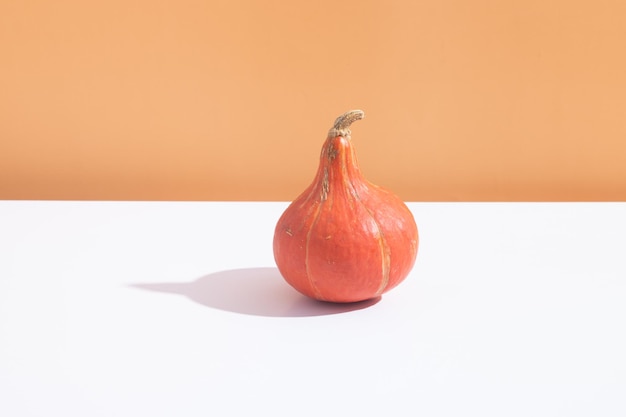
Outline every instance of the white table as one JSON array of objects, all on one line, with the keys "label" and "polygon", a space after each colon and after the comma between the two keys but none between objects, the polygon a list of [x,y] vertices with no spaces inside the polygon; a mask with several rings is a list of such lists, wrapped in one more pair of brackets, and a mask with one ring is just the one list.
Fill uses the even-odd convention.
[{"label": "white table", "polygon": [[417,264],[408,279],[376,303],[336,306],[306,300],[284,282],[275,268],[271,245],[274,225],[287,203],[169,202],[0,202],[0,416],[116,416],[482,416],[626,416],[626,203],[410,203],[421,232]]}]

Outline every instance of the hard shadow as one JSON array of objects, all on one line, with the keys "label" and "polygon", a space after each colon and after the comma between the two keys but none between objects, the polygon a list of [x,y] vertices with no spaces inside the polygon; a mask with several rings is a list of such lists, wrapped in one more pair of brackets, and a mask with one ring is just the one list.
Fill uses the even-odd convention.
[{"label": "hard shadow", "polygon": [[213,308],[242,314],[273,317],[306,317],[345,313],[370,307],[380,301],[381,297],[354,303],[330,303],[313,300],[299,293],[286,283],[280,274],[277,268],[264,267],[256,268],[227,270],[213,273],[203,276],[194,281],[178,283],[146,283],[130,285],[134,288],[151,291],[181,295],[199,304]]}]

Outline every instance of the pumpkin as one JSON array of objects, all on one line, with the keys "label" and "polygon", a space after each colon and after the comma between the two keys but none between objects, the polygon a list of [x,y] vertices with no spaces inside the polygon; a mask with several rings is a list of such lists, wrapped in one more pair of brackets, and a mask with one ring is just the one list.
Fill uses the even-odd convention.
[{"label": "pumpkin", "polygon": [[375,298],[395,287],[406,278],[415,263],[418,246],[418,230],[412,213],[400,198],[391,192],[367,181],[360,171],[351,139],[350,124],[365,117],[362,110],[352,110],[338,117],[329,132],[321,151],[319,165],[315,178],[305,191],[290,204],[279,219],[275,228],[273,247],[274,258],[281,275],[290,285],[303,294],[317,300],[342,303],[356,302]]}]

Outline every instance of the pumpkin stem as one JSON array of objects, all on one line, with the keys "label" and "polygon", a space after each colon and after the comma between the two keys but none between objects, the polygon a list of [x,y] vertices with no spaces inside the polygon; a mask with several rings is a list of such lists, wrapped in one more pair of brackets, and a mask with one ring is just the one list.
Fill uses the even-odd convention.
[{"label": "pumpkin stem", "polygon": [[354,121],[360,120],[364,118],[364,112],[361,110],[351,110],[338,117],[335,121],[333,127],[329,130],[328,134],[328,138],[331,138],[339,136],[348,137],[352,134],[349,127]]}]

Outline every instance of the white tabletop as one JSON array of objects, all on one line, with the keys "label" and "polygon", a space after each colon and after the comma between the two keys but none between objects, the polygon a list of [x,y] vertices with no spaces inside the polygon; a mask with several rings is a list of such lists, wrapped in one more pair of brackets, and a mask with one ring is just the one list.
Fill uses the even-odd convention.
[{"label": "white tabletop", "polygon": [[335,305],[315,302],[299,295],[281,279],[272,259],[273,227],[287,203],[149,202],[0,202],[0,416],[116,416],[482,416],[626,416],[626,203],[410,203],[421,233],[417,264],[407,280],[374,303]]}]

